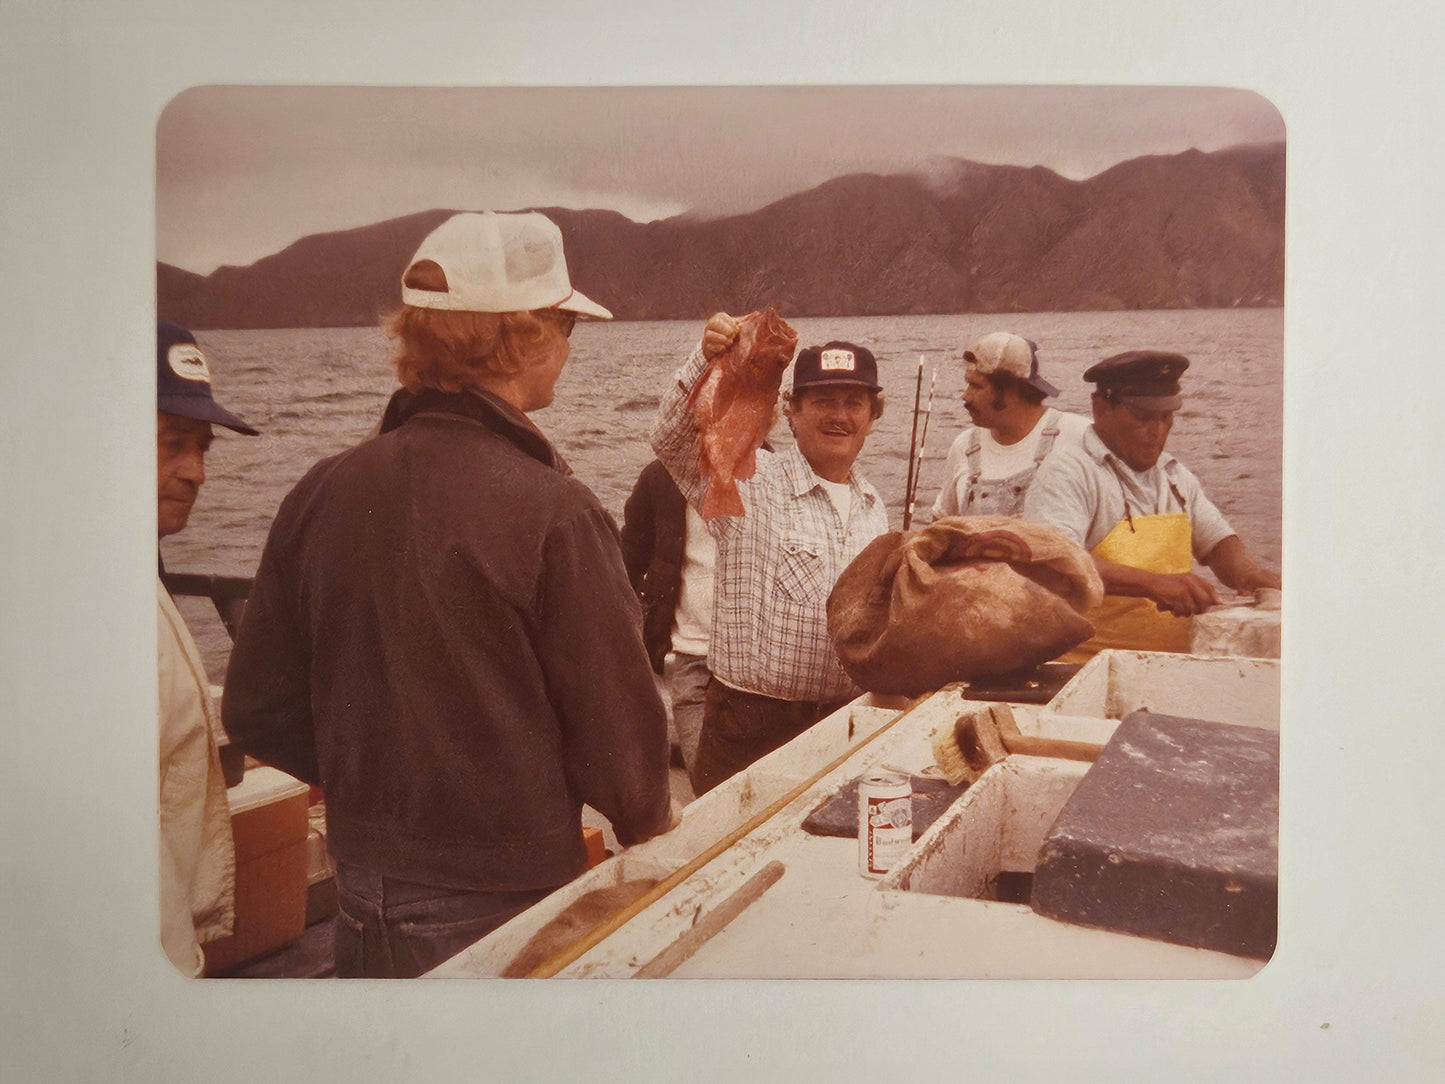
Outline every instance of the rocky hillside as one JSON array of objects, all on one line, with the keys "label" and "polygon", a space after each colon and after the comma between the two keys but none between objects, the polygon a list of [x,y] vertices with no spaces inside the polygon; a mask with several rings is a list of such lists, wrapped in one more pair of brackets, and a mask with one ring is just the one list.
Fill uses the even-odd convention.
[{"label": "rocky hillside", "polygon": [[[1043,167],[991,166],[956,159],[928,176],[851,174],[745,214],[715,219],[682,216],[641,225],[611,211],[540,208],[562,228],[574,285],[625,319],[696,319],[719,310],[742,312],[770,302],[789,316],[1267,306],[1282,304],[1284,245],[1284,145],[1274,144],[1133,159],[1085,181],[1071,181]],[[370,326],[399,302],[399,275],[421,239],[454,211],[437,209],[346,231],[309,236],[247,267],[221,267],[205,278],[161,263],[156,269],[160,315],[196,328]]]}]

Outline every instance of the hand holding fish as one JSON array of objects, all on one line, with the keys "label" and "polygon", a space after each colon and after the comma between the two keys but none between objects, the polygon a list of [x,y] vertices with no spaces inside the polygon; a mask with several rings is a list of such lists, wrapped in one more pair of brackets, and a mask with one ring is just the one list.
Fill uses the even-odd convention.
[{"label": "hand holding fish", "polygon": [[705,520],[721,515],[743,516],[746,511],[735,482],[753,477],[756,470],[756,451],[766,438],[773,421],[782,376],[797,346],[797,333],[770,307],[738,319],[721,312],[710,318],[704,330],[702,349],[710,368],[694,388],[687,403],[699,429],[700,475],[708,483],[700,511]]},{"label": "hand holding fish", "polygon": [[738,319],[724,312],[719,312],[710,317],[704,329],[702,341],[703,356],[710,360],[731,346],[737,338],[739,331],[739,323]]}]

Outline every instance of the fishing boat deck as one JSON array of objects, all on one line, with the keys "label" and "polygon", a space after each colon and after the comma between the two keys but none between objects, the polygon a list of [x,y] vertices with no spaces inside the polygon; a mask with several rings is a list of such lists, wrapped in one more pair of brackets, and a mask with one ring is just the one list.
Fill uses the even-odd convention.
[{"label": "fishing boat deck", "polygon": [[[664,972],[683,977],[1243,977],[1256,973],[1264,961],[1063,923],[1034,913],[1026,904],[940,893],[937,885],[951,881],[974,895],[992,873],[1029,873],[1044,835],[1087,764],[1015,755],[988,771],[916,841],[899,866],[880,882],[859,874],[856,839],[809,835],[801,826],[807,815],[862,773],[883,767],[922,776],[935,771],[931,737],[938,726],[985,705],[949,688],[916,703],[863,696],[688,807],[680,827],[605,862],[430,973],[434,977],[498,976],[539,930],[587,892],[632,880],[676,878],[663,896],[573,958],[552,955],[556,975],[610,978]],[[1141,708],[1275,729],[1278,725],[1278,664],[1275,660],[1105,652],[1080,671],[1047,706],[1014,706],[1023,732],[1103,743],[1125,713]],[[760,890],[757,877],[781,864],[778,882]]]}]

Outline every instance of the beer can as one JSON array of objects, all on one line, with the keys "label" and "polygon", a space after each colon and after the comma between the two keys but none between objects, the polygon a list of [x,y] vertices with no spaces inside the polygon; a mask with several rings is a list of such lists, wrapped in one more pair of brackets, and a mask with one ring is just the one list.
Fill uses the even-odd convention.
[{"label": "beer can", "polygon": [[863,777],[859,783],[859,857],[860,871],[864,876],[880,877],[889,872],[912,844],[911,783],[905,775],[888,772],[876,772]]}]

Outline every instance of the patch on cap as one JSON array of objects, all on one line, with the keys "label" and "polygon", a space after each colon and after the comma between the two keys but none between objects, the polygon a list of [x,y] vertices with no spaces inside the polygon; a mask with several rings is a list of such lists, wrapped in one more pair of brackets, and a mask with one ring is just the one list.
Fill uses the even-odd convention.
[{"label": "patch on cap", "polygon": [[167,362],[172,372],[182,379],[207,383],[211,383],[211,375],[203,354],[195,343],[187,342],[179,342],[170,346],[167,353]]},{"label": "patch on cap", "polygon": [[820,370],[824,372],[836,371],[856,372],[856,357],[853,351],[842,349],[824,349],[820,356]]}]

